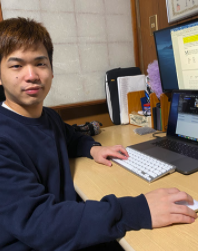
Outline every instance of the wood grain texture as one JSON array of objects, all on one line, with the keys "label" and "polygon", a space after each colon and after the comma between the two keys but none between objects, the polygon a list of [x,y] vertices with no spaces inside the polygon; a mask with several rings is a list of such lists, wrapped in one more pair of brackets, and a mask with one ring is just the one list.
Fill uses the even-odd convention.
[{"label": "wood grain texture", "polygon": [[[157,0],[146,1],[144,0],[139,0],[139,1],[140,21],[141,25],[140,27],[142,48],[143,52],[143,58],[144,70],[144,74],[148,75],[147,74],[147,70],[149,62],[150,64],[155,58],[156,60],[156,54],[155,50],[154,37],[150,35],[149,18],[151,16],[158,14],[158,11],[159,1]],[[158,19],[158,15],[157,16],[157,21]]]},{"label": "wood grain texture", "polygon": [[170,103],[168,94],[161,94],[160,97],[161,112],[162,124],[162,130],[164,133],[167,129],[168,123],[169,112],[170,108]]},{"label": "wood grain texture", "polygon": [[158,21],[159,29],[161,29],[165,28],[169,26],[168,21],[167,15],[166,4],[166,0],[161,0],[163,1],[159,1],[158,12]]},{"label": "wood grain texture", "polygon": [[1,1],[0,3],[0,21],[4,20],[3,19],[1,6]]},{"label": "wood grain texture", "polygon": [[57,111],[55,107],[55,109],[59,114],[63,120],[65,122],[71,125],[74,124],[79,124],[77,125],[83,124],[87,122],[96,121],[101,122],[104,128],[105,127],[112,126],[113,124],[110,119],[106,102],[106,100],[99,102],[93,102],[79,103],[76,105],[72,105],[64,107],[60,107]]},{"label": "wood grain texture", "polygon": [[143,110],[142,109],[140,98],[145,97],[145,91],[137,91],[133,92],[129,92],[127,95],[128,103],[128,113],[130,114],[135,112],[136,114],[139,111]]},{"label": "wood grain texture", "polygon": [[156,107],[156,104],[159,103],[159,99],[157,97],[155,93],[151,93],[150,96],[150,102],[151,116],[152,120],[151,118],[151,124],[152,128],[154,128],[153,113],[153,109],[152,108]]}]

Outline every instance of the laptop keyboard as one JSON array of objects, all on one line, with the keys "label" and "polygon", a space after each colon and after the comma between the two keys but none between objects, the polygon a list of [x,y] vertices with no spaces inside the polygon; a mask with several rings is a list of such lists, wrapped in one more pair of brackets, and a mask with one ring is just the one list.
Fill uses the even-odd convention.
[{"label": "laptop keyboard", "polygon": [[190,146],[182,142],[179,142],[168,139],[163,139],[163,140],[153,143],[156,146],[158,146],[172,151],[180,154],[186,156],[196,159],[198,159],[198,147],[196,147]]}]

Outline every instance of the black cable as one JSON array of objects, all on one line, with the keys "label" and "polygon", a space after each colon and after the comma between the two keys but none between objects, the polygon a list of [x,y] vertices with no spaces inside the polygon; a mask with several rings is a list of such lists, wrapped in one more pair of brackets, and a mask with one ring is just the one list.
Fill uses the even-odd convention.
[{"label": "black cable", "polygon": [[[159,132],[154,132],[152,135],[153,137],[160,138],[160,137],[154,135],[158,134],[165,133],[161,131]],[[167,126],[166,125],[165,130],[167,130]]]},{"label": "black cable", "polygon": [[156,132],[151,135],[154,137],[159,138],[161,137],[156,136],[156,134],[160,134],[165,132]]}]

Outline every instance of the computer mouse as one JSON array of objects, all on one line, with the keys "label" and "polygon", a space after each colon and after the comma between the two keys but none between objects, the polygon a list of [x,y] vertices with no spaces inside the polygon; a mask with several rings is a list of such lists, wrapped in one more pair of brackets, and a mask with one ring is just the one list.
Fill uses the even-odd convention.
[{"label": "computer mouse", "polygon": [[182,205],[186,205],[187,206],[196,212],[198,211],[198,200],[197,202],[194,198],[193,202],[194,200],[194,204],[193,205],[189,205],[187,201],[179,201],[175,202],[175,204]]}]

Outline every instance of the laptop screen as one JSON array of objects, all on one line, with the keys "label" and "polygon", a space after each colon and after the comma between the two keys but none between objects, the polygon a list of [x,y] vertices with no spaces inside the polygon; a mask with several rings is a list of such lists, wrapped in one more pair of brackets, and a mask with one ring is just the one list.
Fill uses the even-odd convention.
[{"label": "laptop screen", "polygon": [[167,135],[169,136],[169,135],[178,137],[182,139],[194,141],[198,142],[198,91],[175,91],[177,92],[173,92],[172,99],[169,116]]}]

